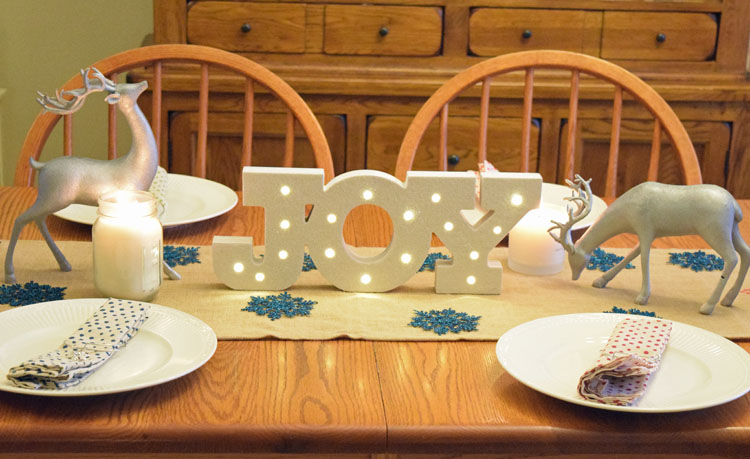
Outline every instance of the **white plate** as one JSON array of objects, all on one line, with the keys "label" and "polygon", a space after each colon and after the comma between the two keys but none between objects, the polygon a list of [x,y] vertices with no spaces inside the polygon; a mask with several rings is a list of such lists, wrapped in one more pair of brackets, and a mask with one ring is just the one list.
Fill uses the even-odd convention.
[{"label": "white plate", "polygon": [[[543,183],[541,194],[541,207],[557,211],[566,216],[568,202],[563,198],[571,196],[571,189],[565,186],[551,183]],[[596,220],[606,209],[607,205],[600,197],[593,195],[592,209],[586,217],[574,225],[572,229],[575,230],[586,228],[593,224]],[[472,210],[461,210],[462,214],[470,224],[474,224],[483,216],[485,212],[481,210],[476,209]]]},{"label": "white plate", "polygon": [[[225,213],[232,209],[238,202],[237,194],[225,185],[202,178],[178,174],[168,174],[168,181],[166,197],[167,209],[161,219],[163,227],[168,227],[197,222],[209,219]],[[78,223],[93,224],[97,217],[97,207],[78,204],[71,205],[55,213],[60,218]]]},{"label": "white plate", "polygon": [[584,400],[576,393],[580,376],[594,365],[601,350],[607,342],[616,323],[625,318],[623,314],[597,313],[554,316],[528,322],[511,329],[500,338],[496,347],[498,359],[507,372],[522,383],[538,391],[561,400],[595,408],[619,411],[659,413],[695,410],[726,403],[742,396],[750,390],[750,354],[734,343],[709,331],[674,321],[670,340],[662,358],[661,366],[652,378],[645,394],[635,406],[612,406]]},{"label": "white plate", "polygon": [[88,378],[78,385],[63,390],[37,390],[20,388],[11,384],[5,377],[11,367],[59,347],[69,334],[87,320],[106,300],[102,299],[78,299],[56,301],[20,307],[0,313],[0,390],[34,395],[63,397],[108,394],[128,391],[152,386],[173,380],[194,371],[210,359],[216,349],[217,339],[213,330],[200,320],[186,313],[167,307],[152,304],[149,317],[128,344]]}]

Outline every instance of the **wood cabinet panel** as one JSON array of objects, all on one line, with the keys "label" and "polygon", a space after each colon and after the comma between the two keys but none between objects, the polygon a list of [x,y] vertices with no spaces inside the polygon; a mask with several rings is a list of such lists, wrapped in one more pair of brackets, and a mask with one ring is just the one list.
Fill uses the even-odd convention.
[{"label": "wood cabinet panel", "polygon": [[713,15],[705,13],[612,12],[604,12],[602,36],[601,57],[607,59],[669,60],[700,61],[713,59],[715,53],[718,24]]},{"label": "wood cabinet panel", "polygon": [[[244,113],[210,113],[208,122],[207,163],[206,178],[222,183],[236,190],[241,189],[241,156]],[[254,118],[253,152],[251,164],[257,166],[281,167],[285,146],[286,115],[273,113],[255,113]],[[191,174],[191,165],[196,149],[198,118],[197,112],[180,112],[171,117],[169,124],[169,170],[174,173]],[[332,115],[321,115],[318,119],[327,138],[331,149],[336,173],[343,173],[345,152],[346,125],[343,117]],[[312,148],[303,130],[297,125],[295,130],[294,167],[316,167]]]},{"label": "wood cabinet panel", "polygon": [[[369,119],[367,141],[367,168],[379,170],[393,174],[400,144],[413,118],[405,116],[375,116]],[[487,157],[500,171],[517,171],[520,167],[521,135],[521,118],[500,118],[490,117],[488,124],[488,138]],[[448,124],[448,155],[455,155],[459,158],[457,164],[449,164],[448,170],[454,171],[477,170],[477,155],[480,123],[478,117],[450,117]],[[412,170],[437,170],[439,150],[439,120],[435,119],[427,130],[417,151]],[[540,129],[535,123],[531,130],[530,169],[536,171],[538,167]]]},{"label": "wood cabinet panel", "polygon": [[541,49],[550,49],[582,52],[598,56],[602,13],[597,11],[516,9],[506,8],[477,8],[472,11],[469,27],[469,48],[472,53],[479,56],[494,56],[517,51]]},{"label": "wood cabinet panel", "polygon": [[440,8],[430,7],[354,5],[327,5],[325,9],[324,50],[325,54],[430,56],[439,54],[442,42],[442,12]]},{"label": "wood cabinet panel", "polygon": [[187,11],[187,39],[189,43],[211,46],[232,51],[238,51],[280,53],[301,53],[305,51],[306,8],[303,4],[283,3],[246,3],[217,1],[196,3]]},{"label": "wood cabinet panel", "polygon": [[[695,147],[700,164],[704,183],[726,186],[727,180],[726,168],[732,131],[729,123],[704,121],[687,121],[683,123]],[[616,194],[620,195],[635,185],[646,180],[649,163],[653,130],[653,121],[637,120],[622,120],[620,135],[620,143]],[[611,121],[599,119],[581,119],[579,123],[576,150],[576,172],[587,178],[592,178],[592,191],[596,194],[603,194],[608,161]],[[658,182],[678,184],[683,183],[679,161],[675,151],[667,138],[663,135],[659,166]],[[567,145],[567,130],[563,128],[560,145]]]}]

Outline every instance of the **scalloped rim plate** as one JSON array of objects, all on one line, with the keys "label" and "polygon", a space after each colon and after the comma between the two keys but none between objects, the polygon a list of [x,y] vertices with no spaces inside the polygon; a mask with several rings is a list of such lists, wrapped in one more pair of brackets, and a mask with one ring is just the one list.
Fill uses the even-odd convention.
[{"label": "scalloped rim plate", "polygon": [[719,405],[739,398],[750,390],[750,354],[738,345],[716,334],[700,328],[674,321],[671,337],[663,356],[660,368],[653,376],[645,394],[636,406],[611,406],[585,400],[578,395],[577,387],[580,376],[593,365],[610,336],[615,324],[627,316],[613,313],[594,313],[555,316],[539,319],[522,324],[506,332],[497,342],[496,351],[498,359],[507,372],[526,386],[560,400],[599,409],[628,412],[659,413],[690,411]]},{"label": "scalloped rim plate", "polygon": [[[237,194],[225,185],[202,178],[179,174],[170,174],[168,176],[168,182],[166,196],[167,208],[161,219],[162,227],[169,227],[202,221],[224,214],[233,208],[238,202]],[[53,214],[57,217],[77,223],[92,225],[97,217],[97,207],[78,204],[73,204]]]},{"label": "scalloped rim plate", "polygon": [[0,313],[0,390],[10,392],[43,396],[67,397],[110,394],[140,389],[164,383],[181,377],[197,369],[211,358],[217,346],[217,339],[213,330],[203,322],[188,314],[168,307],[152,304],[149,317],[129,343],[91,376],[78,385],[63,390],[40,390],[26,389],[14,386],[5,378],[10,368],[24,361],[59,347],[66,337],[88,319],[106,300],[106,298],[62,300],[19,307]]}]

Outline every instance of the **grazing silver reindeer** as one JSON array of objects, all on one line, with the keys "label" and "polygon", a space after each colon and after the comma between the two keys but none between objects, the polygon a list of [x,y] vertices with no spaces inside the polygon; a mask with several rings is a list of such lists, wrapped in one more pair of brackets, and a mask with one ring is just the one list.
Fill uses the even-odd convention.
[{"label": "grazing silver reindeer", "polygon": [[611,237],[625,232],[638,235],[639,243],[622,261],[593,282],[593,287],[602,288],[630,262],[640,254],[642,267],[642,287],[634,302],[642,305],[647,303],[650,295],[649,264],[649,252],[653,240],[660,237],[697,234],[701,236],[724,260],[724,269],[718,284],[709,299],[699,308],[702,314],[711,314],[738,260],[737,251],[741,262],[738,278],[721,302],[725,306],[731,306],[740,290],[750,264],[750,249],[740,235],[738,224],[742,219],[740,207],[729,192],[715,185],[696,185],[684,186],[647,182],[637,185],[619,197],[599,218],[574,245],[569,232],[574,224],[586,217],[591,209],[592,195],[589,183],[576,174],[575,182],[566,181],[576,194],[566,199],[576,205],[576,209],[568,208],[569,221],[565,223],[552,222],[555,226],[549,229],[550,235],[561,244],[567,252],[573,280],[577,280],[588,262],[592,251]]},{"label": "grazing silver reindeer", "polygon": [[106,192],[118,189],[148,191],[158,168],[158,153],[153,133],[145,117],[135,101],[148,85],[146,81],[130,84],[117,84],[107,78],[95,68],[81,70],[84,88],[67,91],[57,92],[54,99],[41,93],[38,101],[46,111],[62,115],[72,113],[80,109],[88,95],[95,92],[107,92],[105,102],[116,105],[128,122],[132,136],[132,145],[128,154],[113,160],[100,160],[71,156],[55,158],[45,164],[31,159],[31,166],[38,171],[38,195],[34,204],[17,218],[14,225],[5,260],[5,283],[15,283],[13,255],[19,234],[23,227],[32,220],[36,223],[62,271],[71,271],[71,266],[52,239],[46,225],[46,217],[74,203],[97,206],[99,196]]}]

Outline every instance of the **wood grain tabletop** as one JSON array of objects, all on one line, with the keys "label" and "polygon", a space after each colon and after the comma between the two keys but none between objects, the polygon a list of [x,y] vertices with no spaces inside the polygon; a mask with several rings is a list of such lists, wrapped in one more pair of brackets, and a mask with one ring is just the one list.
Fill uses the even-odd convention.
[{"label": "wood grain tabletop", "polygon": [[[643,455],[722,457],[746,457],[750,448],[750,399],[747,395],[724,405],[691,412],[658,415],[608,412],[565,403],[529,389],[508,375],[496,360],[494,342],[374,342],[351,340],[311,341],[258,340],[252,341],[220,341],[215,356],[202,368],[182,378],[156,387],[121,394],[78,398],[49,398],[0,393],[0,457],[106,457],[243,456],[276,457],[284,454],[347,457],[534,457],[588,457],[605,454],[618,456]],[[253,235],[262,244],[263,220],[261,211],[240,205],[211,221],[165,229],[165,244],[210,245],[213,235]],[[350,214],[344,231],[347,242],[358,245],[387,245],[390,218],[374,208],[360,207]],[[8,239],[14,219],[35,200],[34,188],[0,187],[0,239]],[[90,240],[90,227],[49,217],[49,227],[56,240]],[[698,236],[657,239],[655,247],[692,249],[708,247]],[[633,247],[635,236],[619,236],[607,242],[608,247]],[[21,239],[41,239],[38,229],[28,226],[22,233]],[[740,224],[743,237],[750,242],[750,217]],[[740,202],[744,213],[750,216],[750,201]],[[750,343],[738,343],[749,352]]]}]

